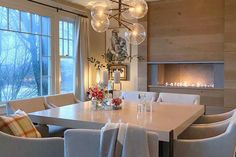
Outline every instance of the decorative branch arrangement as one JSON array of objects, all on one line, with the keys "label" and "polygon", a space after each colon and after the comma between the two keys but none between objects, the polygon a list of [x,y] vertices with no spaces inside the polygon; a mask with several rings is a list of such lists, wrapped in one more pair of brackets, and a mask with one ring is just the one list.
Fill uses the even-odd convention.
[{"label": "decorative branch arrangement", "polygon": [[136,55],[130,56],[132,55],[128,56],[122,56],[122,60],[121,58],[116,56],[115,54],[109,52],[111,51],[109,49],[108,52],[103,54],[102,56],[101,54],[102,58],[106,61],[103,61],[106,63],[103,63],[99,60],[93,57],[88,57],[88,61],[93,64],[96,69],[107,69],[109,72],[110,70],[111,65],[122,65],[126,60],[126,62],[130,62],[134,60],[140,61],[144,61],[144,58],[141,56]]}]

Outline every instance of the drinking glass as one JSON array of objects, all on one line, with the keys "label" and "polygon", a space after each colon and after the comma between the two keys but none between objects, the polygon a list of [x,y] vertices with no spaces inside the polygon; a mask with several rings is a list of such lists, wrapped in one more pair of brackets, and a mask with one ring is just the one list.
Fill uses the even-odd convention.
[{"label": "drinking glass", "polygon": [[140,93],[138,96],[139,101],[137,105],[137,111],[140,112],[144,112],[146,109],[146,94],[144,93]]},{"label": "drinking glass", "polygon": [[152,112],[154,110],[152,109],[153,107],[152,108],[154,101],[155,103],[155,97],[152,97],[150,101],[146,104],[146,112]]}]

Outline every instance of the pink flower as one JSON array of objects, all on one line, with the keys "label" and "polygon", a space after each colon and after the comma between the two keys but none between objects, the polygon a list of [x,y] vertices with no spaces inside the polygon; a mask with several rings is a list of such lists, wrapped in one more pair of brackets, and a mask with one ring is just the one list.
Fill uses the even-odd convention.
[{"label": "pink flower", "polygon": [[114,106],[119,106],[122,102],[123,101],[119,98],[115,98],[113,99],[112,100],[112,104],[116,105]]},{"label": "pink flower", "polygon": [[91,89],[90,87],[87,93],[89,99],[90,99],[94,98],[99,100],[103,100],[105,96],[105,94],[103,90],[104,89],[101,89],[97,87],[92,87]]}]

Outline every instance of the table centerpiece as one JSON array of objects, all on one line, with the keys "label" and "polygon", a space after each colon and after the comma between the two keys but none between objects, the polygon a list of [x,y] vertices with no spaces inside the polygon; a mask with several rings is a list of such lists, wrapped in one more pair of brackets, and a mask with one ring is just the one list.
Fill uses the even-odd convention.
[{"label": "table centerpiece", "polygon": [[111,102],[112,106],[113,111],[114,110],[118,110],[122,109],[121,105],[122,101],[122,99],[120,98],[113,98]]},{"label": "table centerpiece", "polygon": [[87,94],[90,101],[91,99],[92,105],[92,107],[97,110],[98,109],[102,109],[103,103],[105,97],[105,93],[104,89],[98,86],[93,86],[95,87],[91,87],[89,88]]}]

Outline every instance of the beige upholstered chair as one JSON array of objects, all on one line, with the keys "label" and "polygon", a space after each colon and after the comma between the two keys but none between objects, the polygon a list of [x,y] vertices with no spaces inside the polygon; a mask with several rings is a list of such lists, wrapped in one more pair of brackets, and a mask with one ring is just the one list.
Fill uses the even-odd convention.
[{"label": "beige upholstered chair", "polygon": [[[94,157],[98,156],[99,152],[100,140],[100,130],[74,129],[70,130],[67,130],[65,133],[65,157]],[[153,132],[149,132],[148,135],[148,144],[150,155],[150,157],[157,157],[159,156],[158,143],[158,138],[157,134]]]},{"label": "beige upholstered chair", "polygon": [[194,121],[194,125],[200,125],[213,124],[224,121],[232,117],[233,115],[236,111],[236,109],[232,110],[232,111],[220,114],[212,115],[207,115],[201,116],[195,123]]},{"label": "beige upholstered chair", "polygon": [[[12,114],[19,109],[27,113],[39,111],[45,110],[46,109],[44,103],[44,98],[42,97],[38,97],[36,98],[29,99],[17,100],[9,101],[7,104],[7,115]],[[47,125],[35,125],[35,126],[42,136],[43,137],[48,137],[49,135],[49,129]]]},{"label": "beige upholstered chair", "polygon": [[0,132],[0,156],[3,157],[64,157],[64,140],[61,138],[22,138],[9,135],[6,134],[2,132]]},{"label": "beige upholstered chair", "polygon": [[36,97],[38,98],[27,99],[19,100],[9,101],[7,104],[7,113],[10,114],[14,113],[16,110],[20,109],[26,112],[27,113],[35,112],[37,111],[41,111],[46,109],[44,103],[44,97]]},{"label": "beige upholstered chair", "polygon": [[149,92],[137,91],[122,91],[121,94],[121,98],[125,100],[126,101],[135,101],[135,102],[139,101],[140,94],[145,94],[146,98],[146,100],[152,101],[156,101],[157,99],[157,93],[153,92]]},{"label": "beige upholstered chair", "polygon": [[200,104],[200,96],[198,95],[183,94],[169,93],[160,93],[157,102],[162,103],[172,103],[191,105],[191,104],[198,105]]},{"label": "beige upholstered chair", "polygon": [[[44,97],[39,97],[35,98],[28,99],[9,101],[7,104],[7,112],[8,114],[12,114],[13,113],[19,109],[20,109],[26,112],[26,113],[35,112],[43,110],[47,109],[46,108],[44,102]],[[62,137],[66,128],[58,126],[50,125],[35,125],[37,129],[41,134],[44,137]]]},{"label": "beige upholstered chair", "polygon": [[175,140],[174,145],[174,157],[233,157],[236,144],[236,117],[234,113],[234,116],[231,118],[221,123],[214,124],[216,125],[193,126],[189,128],[181,135],[180,135],[179,139]]},{"label": "beige upholstered chair", "polygon": [[72,104],[78,103],[81,102],[77,99],[73,93],[68,93],[64,94],[60,94],[56,95],[48,96],[45,97],[45,101],[46,107],[51,108],[60,107]]}]

